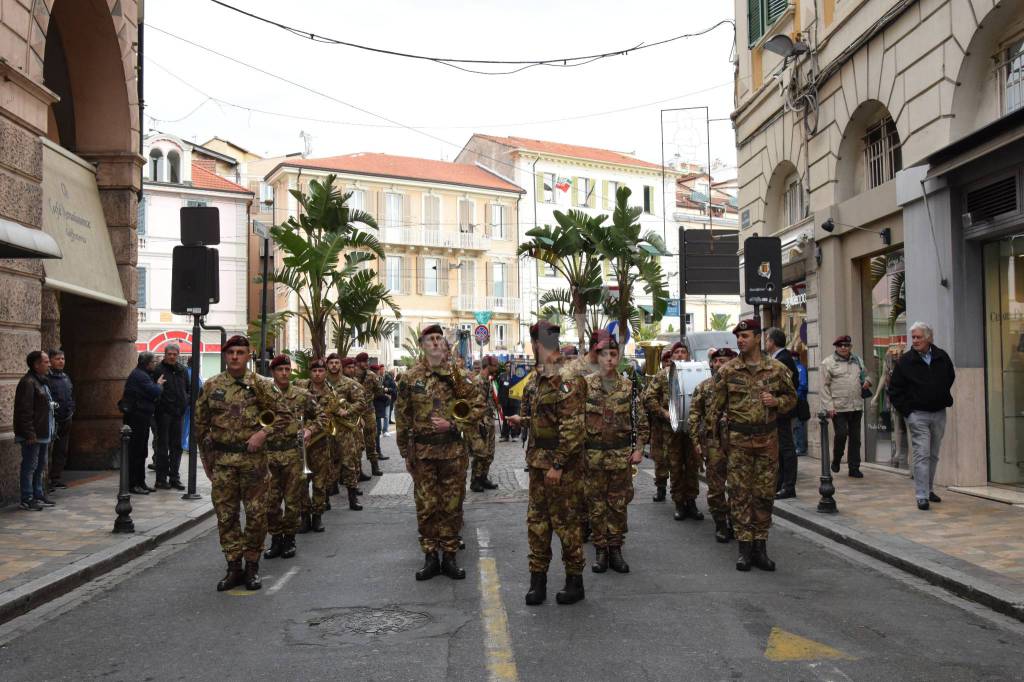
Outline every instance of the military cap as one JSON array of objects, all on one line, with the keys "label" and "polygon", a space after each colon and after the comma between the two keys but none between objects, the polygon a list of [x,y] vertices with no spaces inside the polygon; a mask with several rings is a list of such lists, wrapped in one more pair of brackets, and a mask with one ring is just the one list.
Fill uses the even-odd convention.
[{"label": "military cap", "polygon": [[722,357],[727,358],[733,358],[737,357],[737,352],[729,347],[724,347],[716,350],[711,356],[711,360]]},{"label": "military cap", "polygon": [[347,367],[355,364],[356,360],[348,357],[343,357],[345,358],[341,358],[341,363],[343,367]]},{"label": "military cap", "polygon": [[834,340],[833,345],[837,346],[841,344],[852,344],[852,338],[848,335],[840,335]]},{"label": "military cap", "polygon": [[618,349],[619,347],[618,341],[614,337],[609,334],[609,335],[599,341],[593,348],[594,350],[601,351],[601,350]]},{"label": "military cap", "polygon": [[671,350],[667,350],[662,352],[661,357],[661,362],[663,363],[669,360],[671,360],[672,356],[672,352]]},{"label": "military cap", "polygon": [[560,326],[551,323],[546,320],[541,320],[530,326],[529,331],[531,339],[536,340],[543,336],[557,336],[560,332]]},{"label": "military cap", "polygon": [[560,350],[561,354],[565,356],[570,356],[574,357],[578,355],[578,351],[575,345],[569,344],[564,346]]},{"label": "military cap", "polygon": [[736,325],[732,331],[733,335],[737,335],[743,331],[750,331],[756,334],[761,334],[761,328],[760,321],[756,318],[750,318],[748,319],[742,320]]},{"label": "military cap", "polygon": [[270,368],[274,369],[280,366],[286,365],[290,366],[291,362],[290,358],[284,354],[279,354],[274,357],[270,364]]},{"label": "military cap", "polygon": [[688,350],[690,349],[681,341],[676,341],[672,346],[670,350],[670,352],[674,352],[676,350],[680,348],[685,348]]},{"label": "military cap", "polygon": [[601,341],[610,336],[610,333],[605,329],[597,329],[592,331],[590,336],[589,343],[590,347],[593,348],[598,345]]},{"label": "military cap", "polygon": [[365,362],[369,360],[369,355],[365,352],[360,352],[355,358],[355,362]]},{"label": "military cap", "polygon": [[311,360],[309,364],[309,369],[320,368],[326,368],[326,361],[322,358],[316,358]]},{"label": "military cap", "polygon": [[328,361],[336,359],[341,359],[341,356],[336,352],[332,352],[327,356],[325,360]]},{"label": "military cap", "polygon": [[482,366],[499,366],[499,360],[493,355],[488,355],[483,358],[482,362]]},{"label": "military cap", "polygon": [[234,335],[228,339],[222,348],[222,353],[233,347],[241,347],[250,348],[250,343],[248,338],[242,335]]},{"label": "military cap", "polygon": [[421,330],[418,338],[421,340],[428,334],[438,334],[443,335],[443,330],[440,324],[434,323],[426,326]]}]

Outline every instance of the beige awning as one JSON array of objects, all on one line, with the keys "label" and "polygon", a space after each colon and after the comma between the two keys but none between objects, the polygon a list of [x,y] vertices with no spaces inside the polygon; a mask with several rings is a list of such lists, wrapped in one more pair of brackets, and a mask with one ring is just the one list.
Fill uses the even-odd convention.
[{"label": "beige awning", "polygon": [[44,261],[44,286],[88,298],[119,306],[127,306],[122,288],[100,199],[94,166],[45,138],[41,138],[43,145],[43,231],[52,237],[63,254],[63,259]]}]

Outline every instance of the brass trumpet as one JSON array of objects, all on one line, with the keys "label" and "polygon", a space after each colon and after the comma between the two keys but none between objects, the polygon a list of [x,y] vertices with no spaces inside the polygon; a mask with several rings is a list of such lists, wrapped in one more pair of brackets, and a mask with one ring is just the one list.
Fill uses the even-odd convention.
[{"label": "brass trumpet", "polygon": [[265,428],[273,425],[276,419],[276,415],[273,411],[269,410],[265,410],[259,414],[258,420],[260,425]]},{"label": "brass trumpet", "polygon": [[658,374],[661,368],[661,356],[666,344],[654,342],[646,342],[639,344],[644,350],[644,372],[646,376],[652,377]]},{"label": "brass trumpet", "polygon": [[461,399],[455,401],[450,405],[448,413],[450,417],[457,422],[463,422],[468,420],[471,412],[471,407],[468,401]]},{"label": "brass trumpet", "polygon": [[332,419],[327,424],[326,428],[315,435],[310,439],[309,444],[311,446],[315,444],[320,440],[326,436],[335,437],[339,434],[339,428],[336,422]]}]

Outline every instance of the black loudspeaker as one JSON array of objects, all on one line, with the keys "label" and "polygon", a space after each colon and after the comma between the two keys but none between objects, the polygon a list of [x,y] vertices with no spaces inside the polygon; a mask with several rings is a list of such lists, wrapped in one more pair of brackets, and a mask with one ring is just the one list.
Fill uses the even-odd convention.
[{"label": "black loudspeaker", "polygon": [[217,250],[203,246],[178,246],[173,248],[172,265],[172,277],[171,310],[176,314],[207,314],[211,303],[219,303],[219,259]]},{"label": "black loudspeaker", "polygon": [[198,206],[196,207],[181,207],[180,212],[180,229],[181,243],[188,246],[203,245],[208,246],[220,244],[219,231],[219,211],[216,207]]}]

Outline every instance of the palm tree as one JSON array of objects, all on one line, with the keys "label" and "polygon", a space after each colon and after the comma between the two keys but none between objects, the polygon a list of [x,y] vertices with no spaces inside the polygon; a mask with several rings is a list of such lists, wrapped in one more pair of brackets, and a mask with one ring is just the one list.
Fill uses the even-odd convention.
[{"label": "palm tree", "polygon": [[[357,223],[376,230],[376,220],[366,212],[345,206],[352,193],[342,193],[334,187],[335,175],[329,175],[322,180],[310,180],[308,195],[298,190],[290,190],[300,206],[300,214],[271,229],[271,238],[284,255],[283,266],[270,276],[270,281],[281,285],[294,292],[298,299],[298,310],[281,312],[282,321],[297,316],[310,332],[313,356],[322,357],[326,354],[326,337],[329,321],[336,315],[339,301],[331,296],[346,276],[351,276],[360,264],[384,257],[383,247],[375,236],[356,227]],[[339,260],[344,252],[345,266],[339,269]]]},{"label": "palm tree", "polygon": [[718,331],[728,331],[730,323],[731,315],[724,313],[712,313],[710,317],[710,324],[711,330]]},{"label": "palm tree", "polygon": [[529,256],[550,266],[565,279],[568,287],[568,309],[575,322],[580,348],[584,347],[587,307],[600,302],[602,295],[601,270],[600,261],[581,232],[579,225],[593,219],[580,211],[571,211],[568,216],[556,211],[555,216],[559,224],[553,228],[549,225],[533,228],[525,234],[532,239],[519,245],[518,252],[519,257]]},{"label": "palm tree", "polygon": [[[638,220],[643,211],[642,207],[631,207],[627,204],[632,191],[627,187],[620,187],[616,193],[616,204],[611,224],[605,224],[606,216],[590,217],[576,211],[571,211],[568,217],[599,256],[608,262],[618,287],[618,296],[610,305],[619,324],[620,345],[624,346],[629,323],[633,319],[635,328],[640,322],[639,312],[634,304],[635,286],[642,284],[644,292],[652,296],[652,321],[657,322],[664,316],[668,305],[667,283],[660,264],[660,256],[669,255],[661,236],[652,230],[641,234],[642,226]],[[556,211],[555,216],[561,222],[560,214]]]},{"label": "palm tree", "polygon": [[360,269],[355,265],[346,265],[337,286],[337,303],[336,316],[332,317],[333,342],[340,355],[346,355],[357,340],[361,343],[376,341],[391,336],[397,327],[396,323],[381,316],[378,311],[382,305],[388,307],[396,317],[401,317],[400,309],[393,299],[390,290],[377,279],[377,272],[367,269]]}]

